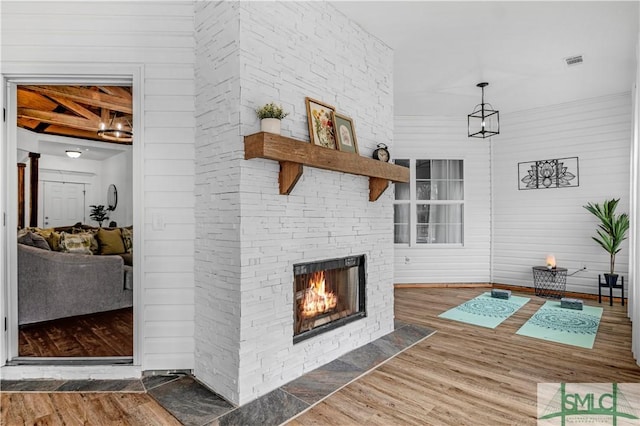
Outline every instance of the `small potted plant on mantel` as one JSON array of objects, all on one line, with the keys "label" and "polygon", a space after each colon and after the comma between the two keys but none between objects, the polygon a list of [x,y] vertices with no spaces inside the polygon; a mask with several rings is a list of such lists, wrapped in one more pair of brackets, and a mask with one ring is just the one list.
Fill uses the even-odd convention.
[{"label": "small potted plant on mantel", "polygon": [[261,122],[261,131],[271,133],[280,134],[281,130],[281,120],[289,114],[283,111],[283,107],[272,102],[261,107],[256,110],[257,115]]},{"label": "small potted plant on mantel", "polygon": [[604,274],[607,285],[612,286],[616,285],[618,276],[615,272],[615,256],[621,250],[620,245],[626,238],[626,234],[629,228],[629,218],[626,213],[616,214],[615,212],[619,199],[605,200],[602,205],[589,203],[583,207],[597,217],[600,221],[597,231],[598,235],[592,237],[610,256],[610,273]]}]

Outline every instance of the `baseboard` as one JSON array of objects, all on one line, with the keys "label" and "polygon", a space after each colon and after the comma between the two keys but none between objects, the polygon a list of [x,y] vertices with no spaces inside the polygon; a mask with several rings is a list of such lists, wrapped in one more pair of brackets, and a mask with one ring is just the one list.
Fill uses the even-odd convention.
[{"label": "baseboard", "polygon": [[[493,284],[493,288],[508,289],[514,291],[522,292],[527,293],[534,293],[535,289],[532,287],[525,287],[512,285],[498,284]],[[565,292],[564,295],[565,297],[581,299],[594,300],[598,300],[598,295],[596,294],[575,292]],[[621,303],[622,299],[619,297],[613,297],[613,303]],[[605,301],[609,302],[609,296],[605,296],[603,293],[602,298],[603,302]]]},{"label": "baseboard", "polygon": [[[411,283],[409,284],[394,284],[394,288],[398,289],[411,288],[495,288],[509,290],[517,292],[528,293],[534,294],[534,288],[521,286],[491,283]],[[596,294],[573,292],[565,292],[565,297],[581,299],[598,300],[598,295]],[[622,301],[620,297],[614,297],[612,302],[619,303]],[[602,295],[602,300],[609,302],[609,296]]]},{"label": "baseboard", "polygon": [[394,284],[394,288],[491,288],[493,284],[489,283],[411,283],[407,284]]}]

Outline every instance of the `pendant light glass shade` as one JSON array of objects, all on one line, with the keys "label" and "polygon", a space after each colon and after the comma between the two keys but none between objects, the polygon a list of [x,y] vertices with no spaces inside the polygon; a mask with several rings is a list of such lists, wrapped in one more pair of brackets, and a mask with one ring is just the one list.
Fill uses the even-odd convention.
[{"label": "pendant light glass shade", "polygon": [[472,113],[468,115],[468,137],[485,138],[499,134],[499,111],[493,109],[492,105],[484,102],[484,89],[489,83],[484,82],[476,85],[482,89],[482,100],[480,104],[476,105]]}]

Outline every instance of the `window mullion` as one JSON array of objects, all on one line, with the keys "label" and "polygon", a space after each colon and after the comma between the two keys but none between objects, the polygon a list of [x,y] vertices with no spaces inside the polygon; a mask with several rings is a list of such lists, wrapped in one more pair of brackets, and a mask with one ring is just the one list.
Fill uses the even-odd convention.
[{"label": "window mullion", "polygon": [[410,159],[410,218],[409,222],[410,236],[410,247],[416,247],[417,231],[417,218],[416,199],[417,195],[416,184],[416,159]]}]

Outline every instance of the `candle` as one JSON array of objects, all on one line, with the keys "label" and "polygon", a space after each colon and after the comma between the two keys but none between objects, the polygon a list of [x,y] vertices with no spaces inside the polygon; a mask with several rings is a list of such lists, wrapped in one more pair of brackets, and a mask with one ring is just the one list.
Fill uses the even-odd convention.
[{"label": "candle", "polygon": [[548,269],[551,269],[556,268],[556,260],[554,255],[550,254],[546,256],[546,265]]}]

